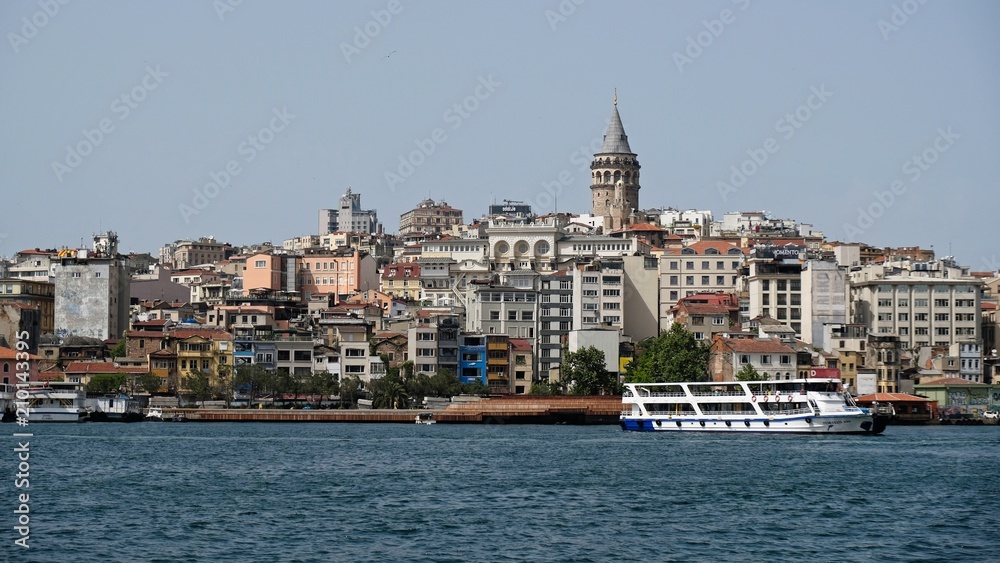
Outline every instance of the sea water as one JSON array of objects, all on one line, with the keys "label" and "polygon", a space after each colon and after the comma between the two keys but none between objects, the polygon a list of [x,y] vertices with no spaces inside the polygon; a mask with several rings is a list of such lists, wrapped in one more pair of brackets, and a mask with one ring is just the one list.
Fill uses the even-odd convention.
[{"label": "sea water", "polygon": [[[4,533],[0,556],[9,561],[211,561],[743,561],[996,560],[1000,555],[997,513],[1000,500],[1000,427],[891,427],[881,436],[807,436],[627,433],[614,426],[197,423],[75,424],[31,425],[29,488],[16,489],[18,439],[11,437],[1,462]],[[17,545],[18,494],[29,493],[29,548]]]}]

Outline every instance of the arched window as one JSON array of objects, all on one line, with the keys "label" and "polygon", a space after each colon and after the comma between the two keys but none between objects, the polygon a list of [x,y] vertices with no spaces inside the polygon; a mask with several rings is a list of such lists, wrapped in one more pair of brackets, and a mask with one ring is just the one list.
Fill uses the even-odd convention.
[{"label": "arched window", "polygon": [[604,183],[610,183],[611,179],[611,175],[610,171],[605,171],[604,174]]},{"label": "arched window", "polygon": [[614,176],[614,183],[617,184],[620,180],[621,182],[621,172],[619,171],[615,171]]},{"label": "arched window", "polygon": [[9,373],[9,365],[8,363],[4,363],[3,366],[3,373]]}]

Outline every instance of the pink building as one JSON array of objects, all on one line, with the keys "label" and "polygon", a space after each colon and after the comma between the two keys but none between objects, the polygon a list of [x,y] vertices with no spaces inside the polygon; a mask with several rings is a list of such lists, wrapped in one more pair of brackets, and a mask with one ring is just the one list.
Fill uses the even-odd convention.
[{"label": "pink building", "polygon": [[36,355],[18,351],[13,349],[0,346],[0,383],[13,385],[23,381],[17,379],[17,372],[25,373],[17,368],[17,364],[27,361],[28,365],[28,376],[30,381],[34,381],[38,380],[39,366],[39,362],[42,358]]}]

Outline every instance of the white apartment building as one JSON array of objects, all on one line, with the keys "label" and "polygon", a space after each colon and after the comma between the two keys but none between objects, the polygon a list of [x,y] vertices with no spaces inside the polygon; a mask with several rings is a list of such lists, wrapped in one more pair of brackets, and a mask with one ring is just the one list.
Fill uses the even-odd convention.
[{"label": "white apartment building", "polygon": [[948,348],[955,343],[980,343],[980,291],[983,281],[968,275],[968,269],[958,267],[953,261],[947,259],[926,263],[897,262],[886,264],[874,264],[853,268],[850,273],[849,299],[852,322],[868,325],[872,334],[893,334],[899,336],[903,348],[913,352],[926,347]]}]

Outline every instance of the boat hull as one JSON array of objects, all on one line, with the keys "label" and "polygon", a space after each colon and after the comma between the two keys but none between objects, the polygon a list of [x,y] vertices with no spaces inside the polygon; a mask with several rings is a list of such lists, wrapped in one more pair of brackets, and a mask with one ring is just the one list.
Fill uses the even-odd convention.
[{"label": "boat hull", "polygon": [[66,410],[60,411],[38,410],[32,409],[29,414],[28,423],[51,422],[81,422],[85,420],[86,415],[86,411],[72,411]]},{"label": "boat hull", "polygon": [[658,432],[713,432],[746,433],[803,434],[879,434],[885,430],[885,420],[868,416],[832,416],[752,417],[639,417],[623,416],[620,420],[622,430]]}]

